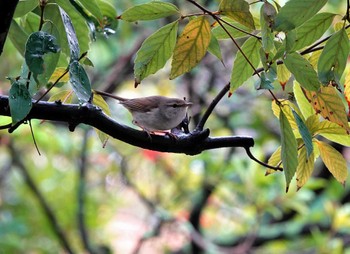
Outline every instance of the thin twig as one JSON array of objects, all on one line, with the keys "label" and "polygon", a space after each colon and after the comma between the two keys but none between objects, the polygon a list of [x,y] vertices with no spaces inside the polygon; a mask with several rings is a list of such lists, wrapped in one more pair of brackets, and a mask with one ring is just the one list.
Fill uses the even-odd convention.
[{"label": "thin twig", "polygon": [[249,147],[246,147],[245,149],[248,156],[250,158],[254,161],[263,166],[271,169],[279,171],[283,171],[283,169],[279,167],[272,166],[257,159],[251,152]]},{"label": "thin twig", "polygon": [[195,129],[195,133],[197,131],[202,131],[206,122],[216,106],[219,102],[225,95],[229,90],[230,88],[230,83],[227,83],[222,89],[213,100],[200,120],[197,125]]},{"label": "thin twig", "polygon": [[[44,98],[54,87],[69,71],[69,64],[66,69],[57,79],[43,94],[39,97],[40,98],[36,100],[35,104],[36,104]],[[79,58],[78,61],[79,61],[88,54],[86,53],[88,52],[84,52]]]}]

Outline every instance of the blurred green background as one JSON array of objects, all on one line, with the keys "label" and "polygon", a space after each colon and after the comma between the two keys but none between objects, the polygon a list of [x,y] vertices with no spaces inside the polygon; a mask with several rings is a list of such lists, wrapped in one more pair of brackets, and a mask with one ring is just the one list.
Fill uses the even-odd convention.
[{"label": "blurred green background", "polygon": [[[219,149],[205,152],[195,156],[161,153],[140,149],[110,138],[104,148],[93,129],[87,126],[79,126],[74,132],[70,132],[65,124],[52,122],[33,120],[32,125],[41,156],[36,150],[28,125],[23,125],[10,135],[5,131],[0,131],[0,253],[66,253],[59,232],[64,236],[74,253],[136,253],[196,253],[198,247],[205,247],[207,253],[350,253],[350,190],[347,184],[345,188],[335,181],[322,164],[318,163],[313,176],[301,190],[297,191],[294,183],[286,195],[283,173],[265,176],[266,169],[249,159],[243,149]],[[181,97],[185,96],[195,104],[190,110],[192,128],[208,105],[229,79],[235,50],[229,41],[222,41],[225,66],[208,54],[199,66],[190,73],[169,82],[169,67],[146,79],[138,88],[134,88],[132,64],[134,55],[143,39],[168,21],[161,20],[131,24],[120,21],[115,34],[107,37],[98,33],[97,40],[91,43],[88,56],[95,65],[88,70],[93,87],[110,91],[126,97],[133,97],[157,94]],[[211,136],[248,135],[256,139],[252,153],[263,161],[279,146],[279,135],[278,120],[272,115],[270,95],[254,90],[254,80],[250,80],[230,98],[223,98],[205,126],[211,130]],[[8,39],[0,59],[0,92],[6,94],[10,86],[6,76],[18,76],[23,59]],[[114,101],[108,101],[113,116],[118,122],[131,126],[131,118],[128,112]],[[113,3],[119,14],[130,6],[146,1],[115,0]],[[346,8],[346,1],[333,1],[327,4],[328,11],[340,13]],[[173,1],[186,13],[197,10],[191,5],[182,1]],[[350,149],[342,147],[337,147],[349,161]],[[9,118],[0,116],[1,126],[10,122]],[[217,1],[204,1],[209,8],[217,5]],[[276,91],[284,97],[288,92],[288,84],[287,91]],[[259,7],[252,7],[253,12],[257,13]]]}]

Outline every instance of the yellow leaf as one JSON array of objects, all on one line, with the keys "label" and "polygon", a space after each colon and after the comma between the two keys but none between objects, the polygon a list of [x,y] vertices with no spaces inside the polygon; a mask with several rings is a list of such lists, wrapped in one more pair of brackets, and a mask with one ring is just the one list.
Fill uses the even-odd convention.
[{"label": "yellow leaf", "polygon": [[284,64],[279,64],[281,65],[277,65],[277,78],[279,82],[283,89],[284,90],[286,84],[290,78],[291,77],[291,73],[290,72]]},{"label": "yellow leaf", "polygon": [[350,133],[350,129],[348,123],[347,116],[344,105],[340,97],[334,87],[330,86],[325,87],[321,87],[319,91],[315,92],[304,90],[305,95],[308,99],[317,113],[319,113],[323,118],[332,122],[336,123],[347,131],[347,133]]},{"label": "yellow leaf", "polygon": [[49,83],[53,83],[66,72],[66,73],[60,80],[60,82],[68,82],[69,80],[69,72],[66,71],[66,68],[62,67],[57,67],[59,68],[56,68],[54,72],[51,76],[49,80]]},{"label": "yellow leaf", "polygon": [[320,50],[313,52],[309,58],[310,59],[308,59],[311,65],[315,68],[317,67],[317,64],[320,56],[322,52],[323,51]]},{"label": "yellow leaf", "polygon": [[293,88],[294,96],[296,100],[298,107],[299,107],[302,114],[305,119],[313,115],[315,115],[315,112],[313,108],[310,104],[310,103],[306,97],[299,83],[295,81],[294,80]]},{"label": "yellow leaf", "polygon": [[350,115],[349,109],[350,107],[350,69],[345,77],[344,90],[344,95],[348,105],[348,114]]},{"label": "yellow leaf", "polygon": [[211,39],[210,23],[205,17],[201,16],[190,21],[185,27],[176,44],[173,57],[171,70],[170,79],[173,79],[189,71],[196,66],[206,53]]},{"label": "yellow leaf", "polygon": [[[109,116],[111,115],[110,110],[108,105],[101,95],[94,93],[93,98],[93,104],[101,108],[104,113]],[[95,130],[98,136],[102,143],[103,147],[105,146],[109,138],[109,136],[103,132],[95,128]]]},{"label": "yellow leaf", "polygon": [[345,160],[341,153],[339,153],[336,149],[324,142],[320,141],[316,141],[317,143],[318,148],[320,152],[320,155],[324,163],[328,169],[336,179],[338,181],[342,184],[344,185],[348,175],[347,165]]},{"label": "yellow leaf", "polygon": [[72,98],[73,92],[72,90],[63,90],[51,96],[48,101],[50,102],[59,101],[62,103],[66,103],[68,104],[72,102]]},{"label": "yellow leaf", "polygon": [[309,158],[307,158],[307,150],[305,146],[304,146],[299,150],[298,163],[296,173],[297,187],[298,191],[307,181],[309,179],[314,168],[314,153],[310,154]]},{"label": "yellow leaf", "polygon": [[[281,146],[279,146],[276,150],[270,157],[268,161],[268,165],[269,165],[273,166],[278,167],[276,166],[281,167],[282,162],[281,155]],[[266,171],[265,176],[278,172],[279,171],[268,168]]]},{"label": "yellow leaf", "polygon": [[219,7],[219,11],[221,14],[231,18],[235,20],[245,26],[252,29],[255,29],[253,16],[250,12],[249,8],[249,4],[244,0],[222,0]]},{"label": "yellow leaf", "polygon": [[299,110],[294,104],[287,100],[283,100],[285,101],[280,101],[281,104],[281,107],[279,106],[278,106],[274,100],[272,103],[272,108],[274,115],[278,118],[279,118],[280,110],[282,106],[283,108],[283,111],[291,126],[293,130],[298,129],[298,127],[291,109],[292,107],[301,117],[301,114]]}]

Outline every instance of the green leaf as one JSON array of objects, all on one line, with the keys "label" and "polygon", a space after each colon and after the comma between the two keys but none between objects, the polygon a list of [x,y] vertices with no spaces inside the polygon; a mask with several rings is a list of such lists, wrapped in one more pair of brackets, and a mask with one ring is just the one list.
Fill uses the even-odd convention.
[{"label": "green leaf", "polygon": [[280,119],[281,139],[281,155],[283,167],[283,171],[285,175],[286,183],[286,192],[288,192],[290,182],[295,174],[298,163],[297,141],[296,140],[291,127],[288,120],[282,110],[280,110],[279,121]]},{"label": "green leaf", "polygon": [[[223,19],[227,22],[228,22],[228,24],[221,22],[223,26],[228,32],[232,37],[236,39],[248,36],[248,33],[252,32],[252,29],[246,27],[237,22],[232,22],[232,20],[224,17]],[[230,39],[230,37],[224,29],[220,25],[216,25],[212,30],[212,34],[219,40],[224,39]]]},{"label": "green leaf", "polygon": [[249,8],[249,4],[244,0],[234,0],[236,1],[228,0],[222,0],[219,6],[219,10],[220,14],[224,15],[233,19],[245,26],[252,29],[255,29],[253,16],[250,12]]},{"label": "green leaf", "polygon": [[313,17],[302,25],[296,29],[297,37],[294,46],[293,50],[298,50],[310,45],[320,38],[327,30],[331,24],[334,18],[335,14],[329,13],[318,13]]},{"label": "green leaf", "polygon": [[13,16],[13,18],[16,18],[21,17],[30,12],[37,7],[39,3],[38,0],[23,0],[19,1],[16,7],[15,12]]},{"label": "green leaf", "polygon": [[173,79],[180,75],[189,71],[196,66],[206,53],[209,45],[211,36],[210,29],[210,25],[208,20],[203,16],[194,19],[189,22],[185,27],[176,44],[173,56],[171,67],[170,79]]},{"label": "green leaf", "polygon": [[274,7],[270,4],[271,3],[265,2],[262,6],[260,10],[260,20],[261,30],[262,42],[262,46],[266,53],[267,52],[271,52],[274,48],[274,35],[271,27],[274,21],[274,17],[273,13],[270,13],[272,9],[271,9],[272,7],[274,11]]},{"label": "green leaf", "polygon": [[24,119],[29,113],[32,107],[32,99],[28,90],[26,87],[25,83],[21,83],[18,81],[14,81],[9,92],[9,101],[10,111],[12,119],[12,123],[14,124]]},{"label": "green leaf", "polygon": [[324,142],[318,141],[317,140],[317,144],[320,152],[320,155],[324,163],[328,169],[336,179],[338,181],[342,184],[344,185],[346,180],[347,180],[348,173],[346,160],[344,158],[341,153],[339,153],[336,149]]},{"label": "green leaf", "polygon": [[300,133],[305,145],[307,153],[307,159],[312,154],[313,150],[312,136],[311,136],[310,132],[302,119],[296,112],[296,111],[292,109],[292,111],[295,121],[297,124],[299,132]]},{"label": "green leaf", "polygon": [[70,81],[72,85],[73,89],[79,100],[79,101],[84,103],[88,102],[91,97],[91,85],[88,77],[84,69],[80,64],[79,62],[75,60],[75,61],[71,62],[69,68]]},{"label": "green leaf", "polygon": [[8,35],[11,41],[21,55],[24,56],[25,52],[25,45],[29,35],[19,26],[15,20],[12,20],[11,22],[11,26]]},{"label": "green leaf", "polygon": [[261,72],[260,75],[259,83],[257,89],[257,90],[264,89],[270,89],[270,90],[274,89],[274,85],[273,87],[271,80],[267,78],[266,72]]},{"label": "green leaf", "polygon": [[[61,5],[66,9],[62,9],[62,8],[56,4],[46,4],[44,15],[46,20],[50,20],[56,25],[58,30],[60,34],[60,45],[62,49],[62,52],[71,57],[72,60],[77,60],[80,56],[80,52],[86,52],[89,48],[89,30],[83,18],[74,8],[70,3],[65,2]],[[66,10],[69,10],[69,15],[67,14]],[[58,3],[62,0],[57,0]]]},{"label": "green leaf", "polygon": [[[40,85],[46,85],[48,82],[51,76],[55,70],[60,56],[60,51],[55,54],[46,54],[43,56],[44,62],[44,67],[45,65],[44,71],[42,74],[38,75],[37,80],[38,81]],[[53,23],[49,22],[47,22],[42,26],[42,31],[46,32],[52,35],[56,38],[56,41],[59,41],[59,33],[56,27]]]},{"label": "green leaf", "polygon": [[102,13],[98,4],[96,0],[79,0],[79,1],[85,9],[89,12],[96,18],[100,21],[102,21],[103,17]]},{"label": "green leaf", "polygon": [[100,8],[102,14],[104,18],[103,17],[103,22],[102,24],[105,30],[112,29],[114,30],[117,29],[118,23],[118,19],[116,19],[117,15],[117,12],[114,6],[107,1],[103,0],[97,0],[97,2]]},{"label": "green leaf", "polygon": [[166,62],[171,56],[175,47],[177,34],[178,25],[178,21],[175,21],[161,28],[154,33],[145,40],[142,44],[136,55],[135,63],[134,67],[134,71],[136,83],[140,83],[143,79],[152,74],[156,72],[164,66]]},{"label": "green leaf", "polygon": [[26,44],[25,59],[26,63],[31,71],[32,71],[34,76],[36,76],[43,73],[45,69],[43,55],[51,52],[56,54],[60,49],[54,36],[42,31],[37,31],[39,32],[32,33],[29,37]]},{"label": "green leaf", "polygon": [[179,9],[174,5],[170,3],[157,1],[153,1],[151,2],[134,6],[128,9],[123,13],[121,15],[121,19],[125,21],[132,22],[140,20],[153,20],[177,14],[179,14]]},{"label": "green leaf", "polygon": [[284,42],[285,40],[285,49],[288,53],[293,51],[293,48],[295,44],[296,38],[296,34],[295,30],[291,30],[287,32],[286,31],[285,36],[286,36]]},{"label": "green leaf", "polygon": [[299,54],[297,53],[290,53],[292,54],[287,54],[287,55],[284,61],[285,65],[294,76],[295,78],[300,84],[302,86],[306,89],[312,91],[316,91],[319,89],[320,85],[316,72],[308,61]]},{"label": "green leaf", "polygon": [[219,43],[216,37],[212,34],[210,42],[208,47],[208,51],[213,55],[218,58],[222,63],[223,61],[223,60],[220,47]]},{"label": "green leaf", "polygon": [[38,29],[40,22],[40,16],[35,13],[31,12],[28,13],[28,14],[24,16],[21,20],[22,20],[21,24],[25,31],[29,34],[33,33],[38,31]]},{"label": "green leaf", "polygon": [[350,44],[349,39],[346,32],[344,28],[343,28],[331,36],[329,40],[327,41],[318,61],[318,75],[319,79],[323,84],[327,84],[333,81],[340,85],[340,79],[343,73],[346,66],[347,58],[349,54]]},{"label": "green leaf", "polygon": [[299,26],[314,16],[327,2],[327,0],[290,0],[282,7],[276,17],[275,22],[274,29],[278,31],[289,31]]},{"label": "green leaf", "polygon": [[[239,51],[236,56],[233,67],[231,77],[231,84],[230,91],[232,92],[240,86],[250,77],[251,77],[254,71],[251,65],[247,61],[241,52]],[[260,41],[253,37],[251,37],[245,41],[241,48],[245,55],[250,61],[254,68],[258,67],[260,61],[259,52],[261,45]]]}]

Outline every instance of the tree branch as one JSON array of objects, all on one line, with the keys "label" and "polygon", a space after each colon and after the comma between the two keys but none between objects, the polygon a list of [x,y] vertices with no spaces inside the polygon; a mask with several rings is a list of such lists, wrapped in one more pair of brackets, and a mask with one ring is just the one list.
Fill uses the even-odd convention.
[{"label": "tree branch", "polygon": [[[69,128],[72,132],[77,125],[83,123],[92,126],[113,137],[129,144],[146,149],[164,152],[178,153],[182,153],[190,155],[196,155],[206,150],[227,147],[241,147],[246,148],[254,146],[254,140],[250,137],[238,136],[216,137],[209,137],[209,128],[202,131],[197,131],[187,134],[183,133],[177,134],[177,140],[168,136],[154,135],[150,135],[151,140],[146,132],[137,130],[118,123],[114,120],[103,113],[101,109],[90,104],[79,105],[75,104],[69,104],[65,105],[60,102],[39,102],[34,104],[31,111],[26,118],[26,120],[35,119],[42,119],[54,121],[59,121],[68,123]],[[8,104],[8,96],[0,96],[0,115],[10,116],[10,112]]]}]

